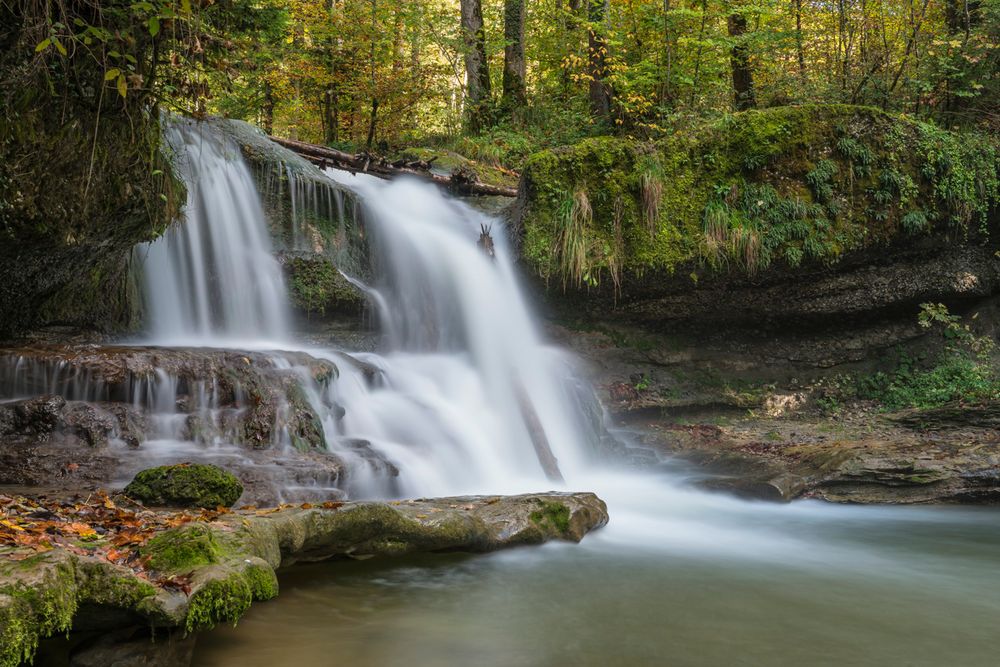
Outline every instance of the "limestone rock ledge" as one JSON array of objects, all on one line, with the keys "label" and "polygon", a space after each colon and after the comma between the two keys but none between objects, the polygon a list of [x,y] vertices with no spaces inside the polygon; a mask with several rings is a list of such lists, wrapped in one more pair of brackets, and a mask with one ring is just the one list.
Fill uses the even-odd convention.
[{"label": "limestone rock ledge", "polygon": [[163,531],[145,543],[141,552],[149,569],[141,574],[98,556],[98,544],[92,544],[94,555],[58,548],[28,557],[0,544],[0,667],[14,667],[33,658],[41,638],[78,631],[109,633],[140,625],[189,634],[223,622],[237,622],[254,601],[271,599],[279,593],[275,570],[297,563],[349,557],[399,556],[417,552],[485,552],[555,540],[577,541],[609,521],[605,503],[592,493],[552,493],[511,496],[484,496],[381,502],[326,503],[326,507],[299,506],[267,510],[246,509],[219,516],[211,521],[190,523]]}]

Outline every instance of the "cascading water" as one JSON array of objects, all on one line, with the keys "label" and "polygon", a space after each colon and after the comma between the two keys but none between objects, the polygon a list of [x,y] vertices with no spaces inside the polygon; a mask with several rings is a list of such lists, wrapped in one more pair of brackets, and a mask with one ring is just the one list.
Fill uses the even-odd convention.
[{"label": "cascading water", "polygon": [[165,129],[165,137],[176,157],[175,162],[188,191],[183,223],[172,225],[161,238],[137,248],[136,255],[142,267],[146,296],[145,307],[150,338],[157,343],[217,345],[224,341],[287,340],[290,330],[286,291],[279,264],[274,257],[262,206],[251,174],[235,142],[205,124],[181,119],[170,122]]},{"label": "cascading water", "polygon": [[[384,383],[372,389],[353,378],[340,379],[337,399],[346,409],[341,431],[352,438],[363,438],[400,467],[402,490],[408,494],[507,491],[553,485],[544,476],[538,447],[549,447],[564,474],[576,473],[585,465],[592,436],[578,412],[580,387],[567,354],[542,343],[516,282],[500,224],[462,203],[444,198],[434,187],[411,180],[390,182],[331,171],[330,176],[359,194],[365,207],[378,283],[367,288],[378,307],[384,335],[384,353],[356,355],[382,371]],[[476,242],[483,228],[491,229],[497,253],[493,259],[479,249]]]}]

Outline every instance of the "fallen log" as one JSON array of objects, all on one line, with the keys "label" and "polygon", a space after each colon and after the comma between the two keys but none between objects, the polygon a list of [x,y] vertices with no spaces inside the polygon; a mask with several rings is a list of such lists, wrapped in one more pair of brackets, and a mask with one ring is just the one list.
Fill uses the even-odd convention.
[{"label": "fallen log", "polygon": [[413,176],[431,182],[456,194],[465,195],[517,197],[517,189],[480,182],[474,173],[465,170],[454,172],[450,177],[429,172],[430,162],[426,163],[427,169],[417,163],[392,163],[379,156],[367,153],[351,154],[331,148],[294,140],[275,137],[270,137],[272,141],[306,158],[321,168],[334,168],[348,171],[352,173],[364,173],[386,179],[404,175]]}]

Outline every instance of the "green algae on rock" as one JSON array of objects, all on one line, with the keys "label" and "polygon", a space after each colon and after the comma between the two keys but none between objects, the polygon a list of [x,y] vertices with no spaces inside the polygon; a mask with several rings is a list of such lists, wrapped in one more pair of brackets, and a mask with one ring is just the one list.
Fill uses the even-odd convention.
[{"label": "green algae on rock", "polygon": [[183,463],[174,465],[162,466],[141,471],[123,491],[130,497],[148,504],[160,506],[214,508],[221,506],[228,507],[234,504],[243,493],[243,486],[234,475],[214,465]]}]

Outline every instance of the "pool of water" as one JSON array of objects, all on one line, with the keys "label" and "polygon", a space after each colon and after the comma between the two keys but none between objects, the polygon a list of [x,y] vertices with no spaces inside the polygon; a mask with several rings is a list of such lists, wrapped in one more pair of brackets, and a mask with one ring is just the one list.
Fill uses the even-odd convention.
[{"label": "pool of water", "polygon": [[484,556],[428,555],[392,561],[339,561],[296,568],[283,575],[279,599],[254,606],[237,628],[221,627],[199,639],[196,666],[247,666],[347,664],[354,667],[410,665],[779,665],[1000,665],[1000,512],[992,509],[834,506],[810,502],[781,505],[753,503],[697,492],[665,477],[612,475],[591,483],[609,503],[612,522],[577,545],[553,544]]}]

